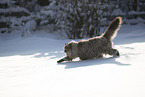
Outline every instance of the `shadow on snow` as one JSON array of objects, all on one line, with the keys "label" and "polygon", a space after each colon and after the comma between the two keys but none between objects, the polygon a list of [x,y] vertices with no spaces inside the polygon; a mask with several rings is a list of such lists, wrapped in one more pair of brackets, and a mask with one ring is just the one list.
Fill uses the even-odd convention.
[{"label": "shadow on snow", "polygon": [[112,57],[108,58],[103,58],[97,59],[83,60],[68,62],[60,63],[57,65],[65,65],[66,67],[64,68],[68,69],[82,67],[90,66],[97,65],[110,64],[115,64],[121,66],[128,66],[131,64],[126,64],[116,61],[116,58],[120,58],[118,57]]}]

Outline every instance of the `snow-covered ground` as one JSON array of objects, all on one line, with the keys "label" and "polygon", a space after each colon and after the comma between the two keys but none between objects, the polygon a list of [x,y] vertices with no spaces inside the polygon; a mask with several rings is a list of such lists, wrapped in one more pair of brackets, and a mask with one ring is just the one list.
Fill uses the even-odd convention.
[{"label": "snow-covered ground", "polygon": [[123,25],[119,31],[118,35],[114,40],[114,48],[117,48],[120,52],[120,57],[112,58],[100,59],[81,61],[77,59],[72,62],[68,62],[59,64],[57,64],[57,60],[64,56],[63,48],[64,44],[71,40],[65,39],[56,39],[56,35],[44,34],[34,34],[28,37],[22,38],[12,34],[9,35],[5,34],[0,34],[0,97],[145,97],[145,24],[139,24],[133,26],[127,25]]}]

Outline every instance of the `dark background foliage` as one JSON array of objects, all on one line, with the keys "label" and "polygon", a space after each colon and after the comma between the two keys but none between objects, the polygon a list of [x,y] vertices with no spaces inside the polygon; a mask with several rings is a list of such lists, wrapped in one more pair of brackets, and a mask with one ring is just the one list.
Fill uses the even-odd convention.
[{"label": "dark background foliage", "polygon": [[[25,33],[26,31],[31,30],[26,28],[27,26],[30,22],[28,21],[33,21],[32,24],[36,24],[36,28],[35,26],[33,30],[37,30],[43,26],[49,26],[51,25],[52,30],[57,31],[55,30],[60,30],[67,35],[67,37],[72,39],[76,38],[91,37],[98,35],[100,35],[100,28],[108,25],[110,21],[114,19],[117,16],[122,16],[124,20],[123,24],[129,24],[134,25],[141,22],[145,24],[145,1],[143,0],[4,0],[0,1],[0,33],[9,33],[15,30],[21,30],[21,33]],[[136,22],[133,22],[132,19],[136,19]]]}]

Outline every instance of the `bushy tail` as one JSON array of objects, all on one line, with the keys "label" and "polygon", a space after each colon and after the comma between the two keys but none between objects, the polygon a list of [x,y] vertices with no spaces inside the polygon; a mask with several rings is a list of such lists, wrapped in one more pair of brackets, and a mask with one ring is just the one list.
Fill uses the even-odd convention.
[{"label": "bushy tail", "polygon": [[112,40],[116,35],[118,31],[120,28],[122,22],[122,18],[120,17],[116,17],[110,24],[106,30],[103,34],[102,36],[108,39],[108,40]]}]

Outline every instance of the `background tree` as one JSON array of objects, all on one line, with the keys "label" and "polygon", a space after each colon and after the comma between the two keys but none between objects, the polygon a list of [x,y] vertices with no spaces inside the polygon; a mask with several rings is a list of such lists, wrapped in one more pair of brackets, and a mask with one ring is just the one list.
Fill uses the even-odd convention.
[{"label": "background tree", "polygon": [[58,17],[59,23],[57,24],[62,25],[65,30],[68,37],[69,38],[83,38],[84,36],[86,37],[90,37],[94,36],[99,35],[100,27],[100,25],[103,19],[103,16],[104,10],[107,6],[107,1],[105,0],[58,0],[57,3],[57,5],[60,11],[61,17]]}]

